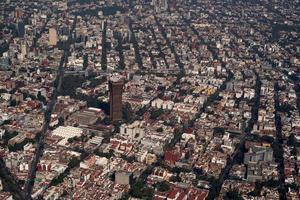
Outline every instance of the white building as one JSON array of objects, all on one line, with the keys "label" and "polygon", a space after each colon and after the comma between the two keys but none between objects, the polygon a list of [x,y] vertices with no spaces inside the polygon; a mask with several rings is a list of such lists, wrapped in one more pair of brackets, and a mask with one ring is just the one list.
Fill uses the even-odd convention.
[{"label": "white building", "polygon": [[120,134],[122,135],[126,135],[130,141],[139,141],[144,137],[145,133],[145,122],[143,121],[136,121],[129,125],[125,124],[122,124],[120,128]]},{"label": "white building", "polygon": [[53,129],[52,135],[58,136],[60,137],[67,138],[65,139],[76,137],[76,136],[79,137],[82,135],[83,131],[81,128],[69,126],[59,126],[59,127],[54,130]]},{"label": "white building", "polygon": [[105,167],[108,165],[109,160],[105,157],[100,157],[96,156],[96,160],[95,164],[100,166]]},{"label": "white building", "polygon": [[170,110],[172,110],[174,105],[174,102],[169,100],[165,101],[161,99],[158,98],[158,99],[153,100],[151,104],[151,106],[159,109]]},{"label": "white building", "polygon": [[1,129],[0,130],[0,140],[1,140],[5,133],[5,130]]}]

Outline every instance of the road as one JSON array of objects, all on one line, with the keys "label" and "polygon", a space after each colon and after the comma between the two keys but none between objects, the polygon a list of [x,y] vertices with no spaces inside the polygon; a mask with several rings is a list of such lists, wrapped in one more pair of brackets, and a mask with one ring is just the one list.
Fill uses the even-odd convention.
[{"label": "road", "polygon": [[65,66],[67,62],[70,48],[69,49],[72,38],[72,34],[76,26],[76,24],[77,16],[76,16],[67,42],[57,71],[57,76],[54,83],[54,87],[55,87],[50,101],[47,106],[44,116],[44,121],[43,125],[42,130],[37,140],[36,151],[35,155],[34,155],[28,171],[27,181],[25,182],[24,191],[26,194],[26,199],[31,199],[32,192],[34,185],[34,181],[36,176],[37,170],[37,166],[41,157],[42,157],[44,148],[44,140],[47,134],[49,127],[51,119],[51,115],[55,106],[57,99],[61,89]]}]

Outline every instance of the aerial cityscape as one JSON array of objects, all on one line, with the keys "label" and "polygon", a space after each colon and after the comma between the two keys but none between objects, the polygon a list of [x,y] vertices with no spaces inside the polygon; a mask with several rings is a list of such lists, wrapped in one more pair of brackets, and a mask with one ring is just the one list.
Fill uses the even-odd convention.
[{"label": "aerial cityscape", "polygon": [[0,200],[211,200],[300,200],[300,0],[22,0],[0,0]]}]

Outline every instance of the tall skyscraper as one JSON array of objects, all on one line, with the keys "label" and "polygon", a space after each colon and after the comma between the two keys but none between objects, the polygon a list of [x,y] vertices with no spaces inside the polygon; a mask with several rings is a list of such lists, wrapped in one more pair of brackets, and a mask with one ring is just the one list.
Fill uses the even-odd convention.
[{"label": "tall skyscraper", "polygon": [[55,28],[50,28],[49,31],[49,45],[54,46],[57,44],[57,39],[58,41],[57,36],[57,32]]},{"label": "tall skyscraper", "polygon": [[124,80],[123,77],[118,76],[114,76],[110,78],[109,82],[110,100],[110,118],[111,122],[115,122],[121,120],[122,120],[122,96],[124,84]]}]

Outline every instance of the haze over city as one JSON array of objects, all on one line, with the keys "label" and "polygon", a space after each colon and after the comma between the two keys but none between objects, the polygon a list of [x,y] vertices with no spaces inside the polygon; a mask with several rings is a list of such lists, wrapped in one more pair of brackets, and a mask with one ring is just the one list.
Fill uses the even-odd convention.
[{"label": "haze over city", "polygon": [[1,0],[0,6],[0,200],[184,200],[300,200],[300,0],[22,0]]}]

